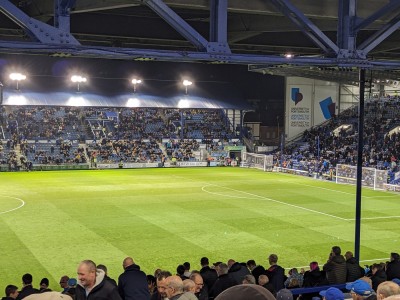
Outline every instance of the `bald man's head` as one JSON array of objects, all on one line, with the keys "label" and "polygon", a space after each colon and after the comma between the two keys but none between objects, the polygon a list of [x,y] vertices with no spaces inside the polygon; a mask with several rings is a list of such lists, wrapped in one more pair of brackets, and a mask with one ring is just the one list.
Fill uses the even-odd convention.
[{"label": "bald man's head", "polygon": [[181,294],[184,292],[183,288],[183,283],[182,279],[178,276],[177,276],[173,275],[175,276],[170,276],[166,278],[166,294],[168,298],[171,298],[176,295]]},{"label": "bald man's head", "polygon": [[130,257],[128,257],[124,259],[123,262],[123,268],[125,269],[131,265],[135,264],[134,263],[133,259]]}]

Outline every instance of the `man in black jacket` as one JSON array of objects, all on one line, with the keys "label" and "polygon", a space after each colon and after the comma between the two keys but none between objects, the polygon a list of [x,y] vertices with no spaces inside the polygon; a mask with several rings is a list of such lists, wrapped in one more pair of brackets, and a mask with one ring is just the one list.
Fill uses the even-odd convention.
[{"label": "man in black jacket", "polygon": [[341,248],[337,246],[333,246],[327,262],[323,267],[323,271],[325,271],[328,282],[330,285],[335,284],[341,284],[346,283],[346,279],[347,271],[346,262],[344,258],[341,254]]},{"label": "man in black jacket", "polygon": [[125,272],[119,276],[118,283],[118,290],[120,295],[123,300],[150,300],[150,295],[147,283],[147,278],[145,272],[141,271],[139,266],[135,264],[131,257],[126,257],[123,262],[123,267]]},{"label": "man in black jacket", "polygon": [[265,273],[265,269],[263,266],[259,265],[257,266],[255,261],[253,260],[248,260],[246,264],[248,268],[251,272],[251,274],[255,277],[256,281],[257,285],[258,284],[258,280],[259,276],[264,274]]},{"label": "man in black jacket", "polygon": [[365,275],[365,272],[363,268],[358,264],[357,260],[353,257],[353,253],[351,251],[347,251],[345,254],[346,262],[347,273],[346,278],[346,282],[352,282],[357,280]]},{"label": "man in black jacket", "polygon": [[207,257],[203,257],[200,262],[202,267],[201,271],[200,269],[200,274],[202,277],[204,281],[204,283],[207,287],[208,290],[210,290],[214,284],[218,277],[217,272],[209,267],[209,261]]},{"label": "man in black jacket", "polygon": [[15,299],[19,300],[24,298],[32,294],[39,293],[39,290],[34,288],[33,289],[32,283],[33,279],[31,274],[27,273],[28,274],[24,274],[22,278],[23,286],[23,287],[19,293],[18,297]]},{"label": "man in black jacket", "polygon": [[230,276],[236,283],[237,284],[242,284],[243,279],[245,276],[250,274],[250,272],[246,266],[244,266],[241,264],[232,259],[229,259],[228,264],[229,270],[228,272]]},{"label": "man in black jacket", "polygon": [[89,260],[84,260],[79,264],[77,272],[78,276],[78,284],[76,290],[75,300],[121,300],[118,290],[113,284],[108,281],[104,279],[105,275],[104,271],[100,269],[96,269],[96,265],[93,261]]},{"label": "man in black jacket", "polygon": [[275,292],[277,292],[282,289],[284,288],[284,269],[280,266],[277,264],[278,260],[278,256],[275,254],[270,254],[268,259],[269,261],[270,267],[265,271],[265,275],[267,275],[270,281],[274,287]]},{"label": "man in black jacket", "polygon": [[396,278],[400,279],[400,257],[398,253],[391,253],[390,262],[389,261],[386,267],[387,280],[391,280],[395,278]]},{"label": "man in black jacket", "polygon": [[218,278],[209,293],[210,299],[214,299],[221,293],[230,287],[231,287],[238,284],[232,277],[230,273],[228,273],[229,267],[228,269],[228,265],[224,263],[220,263],[216,268],[218,274]]}]

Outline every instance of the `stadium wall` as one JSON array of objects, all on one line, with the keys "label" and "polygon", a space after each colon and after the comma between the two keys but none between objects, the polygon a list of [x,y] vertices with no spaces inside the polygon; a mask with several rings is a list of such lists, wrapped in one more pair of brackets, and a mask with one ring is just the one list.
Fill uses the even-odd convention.
[{"label": "stadium wall", "polygon": [[286,121],[285,131],[286,137],[289,139],[316,125],[320,124],[330,119],[332,116],[337,114],[337,104],[339,100],[339,84],[335,83],[297,77],[286,77],[285,102]]}]

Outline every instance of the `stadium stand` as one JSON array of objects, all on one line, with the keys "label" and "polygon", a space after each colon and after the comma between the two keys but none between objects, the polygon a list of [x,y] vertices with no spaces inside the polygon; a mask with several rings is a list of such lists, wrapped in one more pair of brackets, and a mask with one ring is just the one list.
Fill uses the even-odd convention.
[{"label": "stadium stand", "polygon": [[[283,167],[306,171],[310,173],[316,172],[322,174],[329,174],[330,170],[335,168],[337,164],[341,164],[356,165],[357,159],[357,107],[352,107],[338,116],[333,118],[326,123],[312,128],[304,132],[301,138],[286,147],[282,153],[278,151],[274,153],[275,157],[275,161],[277,165],[282,164]],[[400,124],[399,120],[396,116],[399,112],[399,97],[387,97],[383,98],[373,98],[366,101],[365,112],[364,137],[363,166],[389,170],[390,182],[395,184],[400,181],[395,175],[399,170],[398,165],[399,141],[400,135],[395,130]]]}]

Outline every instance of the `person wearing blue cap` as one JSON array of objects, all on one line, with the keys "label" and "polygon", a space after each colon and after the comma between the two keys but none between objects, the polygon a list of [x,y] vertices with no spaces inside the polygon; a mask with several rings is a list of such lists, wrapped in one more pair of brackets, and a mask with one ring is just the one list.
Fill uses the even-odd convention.
[{"label": "person wearing blue cap", "polygon": [[360,279],[350,283],[346,284],[346,289],[349,290],[353,300],[364,300],[368,298],[369,300],[376,299],[376,295],[374,291],[370,285],[365,281],[361,279]]},{"label": "person wearing blue cap", "polygon": [[324,290],[319,293],[325,300],[344,300],[344,295],[342,291],[341,291],[337,288],[331,287],[330,289]]}]

